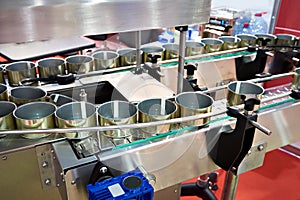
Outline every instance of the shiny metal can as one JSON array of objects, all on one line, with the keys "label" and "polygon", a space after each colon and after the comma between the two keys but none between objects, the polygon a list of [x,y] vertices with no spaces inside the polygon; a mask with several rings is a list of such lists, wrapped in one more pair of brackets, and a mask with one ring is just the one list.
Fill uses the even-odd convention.
[{"label": "shiny metal can", "polygon": [[240,38],[233,36],[222,36],[217,39],[219,39],[223,41],[224,42],[222,46],[222,50],[228,50],[235,49],[239,47],[239,44],[241,40]]},{"label": "shiny metal can", "polygon": [[55,77],[58,75],[63,75],[67,74],[65,72],[66,69],[65,64],[65,60],[60,58],[46,58],[44,59],[38,60],[37,63],[39,75],[40,78],[44,78]]},{"label": "shiny metal can", "polygon": [[[110,101],[100,105],[97,111],[100,126],[122,125],[128,124],[132,124],[137,122],[137,109],[135,105],[131,103],[123,101],[119,101],[115,100],[117,101]],[[124,138],[130,137],[135,131],[134,129],[118,129],[116,130],[104,131],[103,134],[108,137],[113,139]]]},{"label": "shiny metal can", "polygon": [[[138,117],[138,121],[141,123],[158,121],[170,119],[174,117],[177,110],[177,107],[175,103],[169,100],[165,99],[158,98],[154,98],[152,99],[146,99],[138,103],[137,107],[139,112]],[[171,126],[169,125],[171,124],[163,124],[165,125],[151,126],[141,129],[145,138],[158,134],[165,133],[169,131]]]},{"label": "shiny metal can", "polygon": [[224,42],[222,40],[215,38],[204,38],[200,40],[202,41],[201,42],[205,44],[205,49],[206,53],[210,53],[217,52],[222,50],[222,46]]},{"label": "shiny metal can", "polygon": [[84,74],[89,72],[94,71],[94,59],[92,56],[84,55],[72,55],[74,56],[69,56],[65,58],[67,69],[68,73],[79,74]]},{"label": "shiny metal can", "polygon": [[[209,96],[203,93],[193,92],[184,92],[179,94],[175,97],[175,101],[176,103],[179,107],[179,114],[182,118],[183,117],[191,116],[200,114],[209,113],[212,111],[213,99]],[[201,126],[205,125],[210,121],[210,117],[199,119],[193,121],[187,122],[182,123],[181,125],[186,126]]]},{"label": "shiny metal can", "polygon": [[241,39],[239,46],[240,47],[256,46],[256,42],[258,38],[254,35],[248,34],[239,34],[235,36]]},{"label": "shiny metal can", "polygon": [[162,60],[163,54],[165,50],[163,47],[157,46],[145,46],[141,48],[141,49],[143,53],[143,61],[142,61],[143,63],[150,62],[151,62],[151,58],[149,58],[150,53],[153,57],[153,55],[158,55],[161,57],[157,59],[158,62]]},{"label": "shiny metal can", "polygon": [[[19,106],[14,112],[14,116],[16,120],[16,122],[17,128],[22,130],[25,129],[46,129],[53,128],[57,127],[55,125],[54,114],[56,110],[56,106],[54,104],[47,102],[31,102],[33,103],[29,103]],[[45,137],[49,135],[50,134],[23,134],[22,137],[29,139],[37,139]]]},{"label": "shiny metal can", "polygon": [[15,103],[17,106],[21,106],[20,105],[32,102],[41,101],[46,101],[47,97],[47,92],[41,88],[30,86],[21,86],[13,88],[10,91],[9,99],[10,101]]},{"label": "shiny metal can", "polygon": [[[57,124],[59,128],[67,128],[88,127],[93,127],[97,125],[96,112],[96,106],[90,103],[86,102],[81,101],[83,102],[71,102],[63,105],[58,108],[55,113],[55,116],[57,120]],[[68,138],[85,138],[90,136],[94,136],[96,134],[95,132],[83,131],[79,131],[77,132],[67,133],[63,134]]]},{"label": "shiny metal can", "polygon": [[[243,104],[245,99],[252,98],[256,98],[260,100],[262,99],[262,96],[264,92],[264,88],[256,84],[250,82],[244,81],[236,81],[229,83],[227,86],[227,106],[234,106]],[[255,105],[253,111],[257,111],[259,109],[260,105]]]},{"label": "shiny metal can", "polygon": [[0,101],[7,101],[8,99],[8,95],[7,86],[4,84],[0,83]]},{"label": "shiny metal can", "polygon": [[16,62],[6,65],[5,69],[7,74],[9,86],[19,86],[21,81],[25,79],[33,79],[37,77],[36,68],[36,66],[34,62],[24,61],[18,61],[20,62]]},{"label": "shiny metal can", "polygon": [[5,83],[4,70],[4,69],[1,65],[0,67],[0,83]]},{"label": "shiny metal can", "polygon": [[119,56],[119,54],[113,51],[99,51],[93,54],[92,55],[92,56],[94,59],[95,70],[99,70],[115,68],[117,63],[117,60]]},{"label": "shiny metal can", "polygon": [[163,59],[164,60],[174,59],[179,57],[179,44],[170,43],[168,44],[164,44],[162,47],[165,49]]},{"label": "shiny metal can", "polygon": [[[0,130],[14,130],[16,127],[15,122],[15,118],[13,117],[13,113],[14,111],[17,107],[14,103],[6,101],[0,101]],[[0,138],[4,137],[7,135],[1,134],[0,133]]]},{"label": "shiny metal can", "polygon": [[186,44],[186,53],[185,51],[186,56],[193,56],[200,55],[204,53],[205,53],[205,44],[202,42],[187,41]]},{"label": "shiny metal can", "polygon": [[293,76],[292,89],[295,90],[299,90],[300,88],[300,68],[296,68],[295,71],[294,78]]},{"label": "shiny metal can", "polygon": [[[117,52],[119,55],[118,63],[117,66],[120,67],[125,66],[136,65],[137,51],[136,49],[132,48],[125,48],[117,51]],[[139,55],[141,58],[142,52],[142,51],[141,50]]]}]

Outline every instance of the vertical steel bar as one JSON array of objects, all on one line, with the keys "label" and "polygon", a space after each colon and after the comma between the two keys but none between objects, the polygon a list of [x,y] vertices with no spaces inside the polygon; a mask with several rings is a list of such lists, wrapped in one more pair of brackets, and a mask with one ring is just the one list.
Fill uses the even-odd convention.
[{"label": "vertical steel bar", "polygon": [[179,54],[178,69],[177,86],[177,94],[181,93],[183,90],[183,82],[184,68],[185,56],[186,38],[186,30],[183,29],[185,28],[179,27],[180,33],[179,50]]},{"label": "vertical steel bar", "polygon": [[222,193],[222,200],[234,200],[238,183],[239,175],[234,175],[231,171],[227,171],[224,183],[224,185]]},{"label": "vertical steel bar", "polygon": [[270,34],[274,33],[275,28],[277,19],[278,17],[279,10],[280,8],[281,0],[274,0],[273,8],[271,17],[269,29],[269,33],[272,33]]},{"label": "vertical steel bar", "polygon": [[136,66],[138,69],[141,65],[141,59],[140,55],[141,47],[141,31],[136,31],[136,52],[137,50],[136,55]]}]

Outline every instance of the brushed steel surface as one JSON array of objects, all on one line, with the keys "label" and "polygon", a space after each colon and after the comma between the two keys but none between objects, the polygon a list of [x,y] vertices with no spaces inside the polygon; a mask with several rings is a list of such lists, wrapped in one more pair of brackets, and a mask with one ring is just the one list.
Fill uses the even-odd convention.
[{"label": "brushed steel surface", "polygon": [[11,200],[9,199],[18,200],[28,199],[33,200],[62,200],[58,187],[52,187],[48,189],[44,189],[42,186],[40,172],[38,164],[38,159],[36,155],[37,153],[35,148],[29,148],[22,151],[18,151],[13,153],[9,153],[1,155],[0,166],[1,175],[0,184],[1,191],[0,195],[1,199],[6,200]]},{"label": "brushed steel surface", "polygon": [[[212,161],[208,155],[210,148],[217,141],[221,126],[232,125],[236,122],[233,121],[224,121],[220,124],[217,124],[191,132],[174,137],[169,137],[168,139],[134,148],[130,148],[107,152],[101,152],[99,156],[102,162],[111,167],[123,171],[129,171],[134,169],[138,166],[143,166],[147,172],[152,173],[156,178],[155,190],[158,191],[194,177],[214,170],[218,168]],[[269,137],[256,130],[254,145],[263,143],[267,144],[266,152],[274,149],[300,140],[300,136],[298,133],[298,124],[294,119],[300,111],[300,102],[295,102],[286,104],[273,108],[267,109],[259,113],[258,122],[267,127],[272,129],[273,134]],[[74,197],[83,197],[86,195],[84,191],[91,168],[91,163],[96,162],[96,157],[90,157],[82,159],[78,159],[67,141],[53,142],[53,147],[62,170],[67,171],[66,176],[66,182],[68,194]]]},{"label": "brushed steel surface", "polygon": [[[134,169],[139,166],[143,166],[147,172],[153,174],[156,178],[155,190],[160,191],[173,185],[208,172],[210,172],[218,168],[213,162],[208,155],[210,148],[217,141],[221,126],[234,125],[235,121],[224,121],[220,124],[210,124],[209,126],[196,131],[192,131],[182,135],[170,136],[167,139],[154,142],[145,143],[137,147],[132,147],[111,151],[102,152],[98,155],[102,161],[109,166],[124,171],[128,171]],[[257,130],[255,135],[254,146],[264,143],[268,147],[264,150],[269,151],[295,142],[300,141],[299,126],[295,120],[300,110],[300,102],[295,101],[291,103],[286,103],[282,105],[263,110],[259,113],[258,122],[272,130],[273,134],[269,137]],[[78,159],[67,141],[61,138],[61,141],[47,140],[52,143],[56,158],[65,174],[65,182],[67,189],[67,193],[70,199],[86,199],[86,194],[85,189],[92,167],[97,160],[94,156],[82,159]],[[142,83],[148,81],[152,84],[158,84],[149,79],[149,76],[136,76],[126,73],[118,73],[118,75],[114,74],[108,76],[104,75],[100,78],[94,77],[82,80],[82,83],[88,83],[119,76],[120,79],[113,80],[112,84],[123,92],[130,91],[129,88],[139,88],[138,84],[129,84],[125,87],[121,87],[126,84],[127,77],[134,78],[138,78],[132,83]],[[0,152],[2,158],[7,152],[16,151],[8,148],[19,144],[19,148],[27,149],[33,146],[39,145],[46,140],[38,140],[34,142],[26,140],[17,140],[12,139],[16,135],[9,135],[0,142]],[[29,146],[21,145],[20,142],[27,142]],[[213,77],[209,72],[206,78]],[[232,62],[232,60],[227,60],[227,63]],[[205,69],[201,69],[204,73]],[[78,82],[72,85],[78,84]]]},{"label": "brushed steel surface", "polygon": [[163,0],[114,0],[108,1],[100,0],[76,0],[72,1],[66,0],[48,0],[44,1],[26,0],[22,1],[18,0],[13,0],[9,1],[0,1],[0,24],[2,28],[0,31],[0,43],[11,43],[42,40],[70,36],[94,35],[97,34],[110,33],[151,29],[181,25],[207,23],[211,8],[211,0],[189,0],[185,1]]}]

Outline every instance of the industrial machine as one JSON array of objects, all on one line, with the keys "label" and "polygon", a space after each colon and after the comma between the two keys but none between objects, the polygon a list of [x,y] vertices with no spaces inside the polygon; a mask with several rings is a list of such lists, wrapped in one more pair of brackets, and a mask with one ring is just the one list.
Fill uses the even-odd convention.
[{"label": "industrial machine", "polygon": [[208,23],[204,24],[202,27],[203,31],[202,32],[202,37],[217,38],[223,35],[232,35],[232,27],[234,26],[236,18],[236,13],[238,13],[238,10],[226,8],[216,8],[211,11],[210,17]]},{"label": "industrial machine", "polygon": [[[204,96],[209,105],[192,114],[183,116],[184,111],[172,113],[176,117],[137,123],[100,125],[100,117],[95,125],[81,127],[59,127],[43,129],[1,130],[1,134],[7,136],[0,139],[0,195],[1,199],[150,199],[179,199],[180,195],[193,195],[204,194],[203,199],[213,199],[206,181],[195,186],[204,193],[190,192],[194,186],[181,187],[181,182],[201,175],[205,175],[219,168],[229,171],[222,199],[233,199],[239,174],[249,171],[262,165],[265,153],[300,140],[297,123],[293,120],[300,109],[298,100],[297,71],[264,76],[267,57],[258,45],[251,51],[246,47],[185,57],[185,43],[187,24],[207,24],[210,13],[210,0],[173,1],[169,0],[151,1],[131,1],[117,0],[112,2],[104,1],[48,1],[44,2],[12,0],[0,3],[1,24],[7,28],[0,30],[0,43],[30,43],[64,37],[136,31],[136,52],[140,52],[140,30],[175,26],[180,33],[180,40],[177,58],[160,61],[153,61],[155,68],[144,67],[138,55],[135,64],[84,73],[73,74],[69,77],[63,76],[63,80],[70,78],[67,83],[52,82],[35,86],[46,91],[49,96],[53,95],[56,103],[60,97],[67,101],[78,101],[81,106],[93,105],[97,108],[112,100],[132,103],[138,106],[145,100],[153,98],[168,99],[164,103],[177,101],[177,109],[181,101],[177,100],[180,94],[198,94]],[[252,73],[248,81],[239,81],[236,62],[238,67],[254,65],[265,65]],[[269,88],[263,88],[265,82],[279,79],[285,77],[294,78],[294,85],[291,81]],[[36,139],[25,138],[26,134],[34,135],[47,134],[47,136]],[[111,137],[109,133],[119,133],[123,131],[126,135]],[[84,137],[69,137],[74,134],[83,133]],[[171,127],[166,131],[162,131],[165,124]],[[10,96],[14,86],[8,86]],[[55,105],[60,109],[65,103]],[[194,70],[185,73],[184,68]],[[193,101],[191,97],[187,102]]]}]

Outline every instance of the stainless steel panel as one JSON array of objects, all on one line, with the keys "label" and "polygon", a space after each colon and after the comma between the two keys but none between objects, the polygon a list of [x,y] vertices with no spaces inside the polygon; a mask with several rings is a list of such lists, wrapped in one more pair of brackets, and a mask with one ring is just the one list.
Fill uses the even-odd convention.
[{"label": "stainless steel panel", "polygon": [[299,121],[297,120],[300,109],[300,102],[294,103],[296,104],[291,104],[287,107],[283,108],[284,107],[278,107],[268,111],[264,113],[258,118],[258,122],[266,127],[270,128],[272,132],[272,136],[267,136],[259,131],[256,131],[254,143],[256,144],[262,141],[267,142],[267,151],[271,151],[280,147],[300,141],[299,126]]},{"label": "stainless steel panel", "polygon": [[25,150],[1,155],[0,166],[1,175],[0,188],[0,198],[4,200],[14,199],[15,200],[31,199],[32,200],[54,200],[60,200],[61,198],[58,187],[50,187],[46,189],[42,187],[40,172],[38,165],[40,164],[36,156],[36,152],[35,148],[30,148]]},{"label": "stainless steel panel", "polygon": [[98,1],[92,0],[76,0],[72,1],[66,0],[58,0],[54,1],[50,0],[43,1],[27,0],[22,1],[18,0],[13,0],[9,1],[0,1],[0,26],[2,27],[0,31],[0,43],[11,43],[31,41],[51,39],[60,37],[90,35],[130,31],[143,30],[182,25],[207,23],[209,17],[211,6],[211,0],[189,0],[185,1],[179,0],[129,0],[114,0],[106,1],[102,0]]}]

